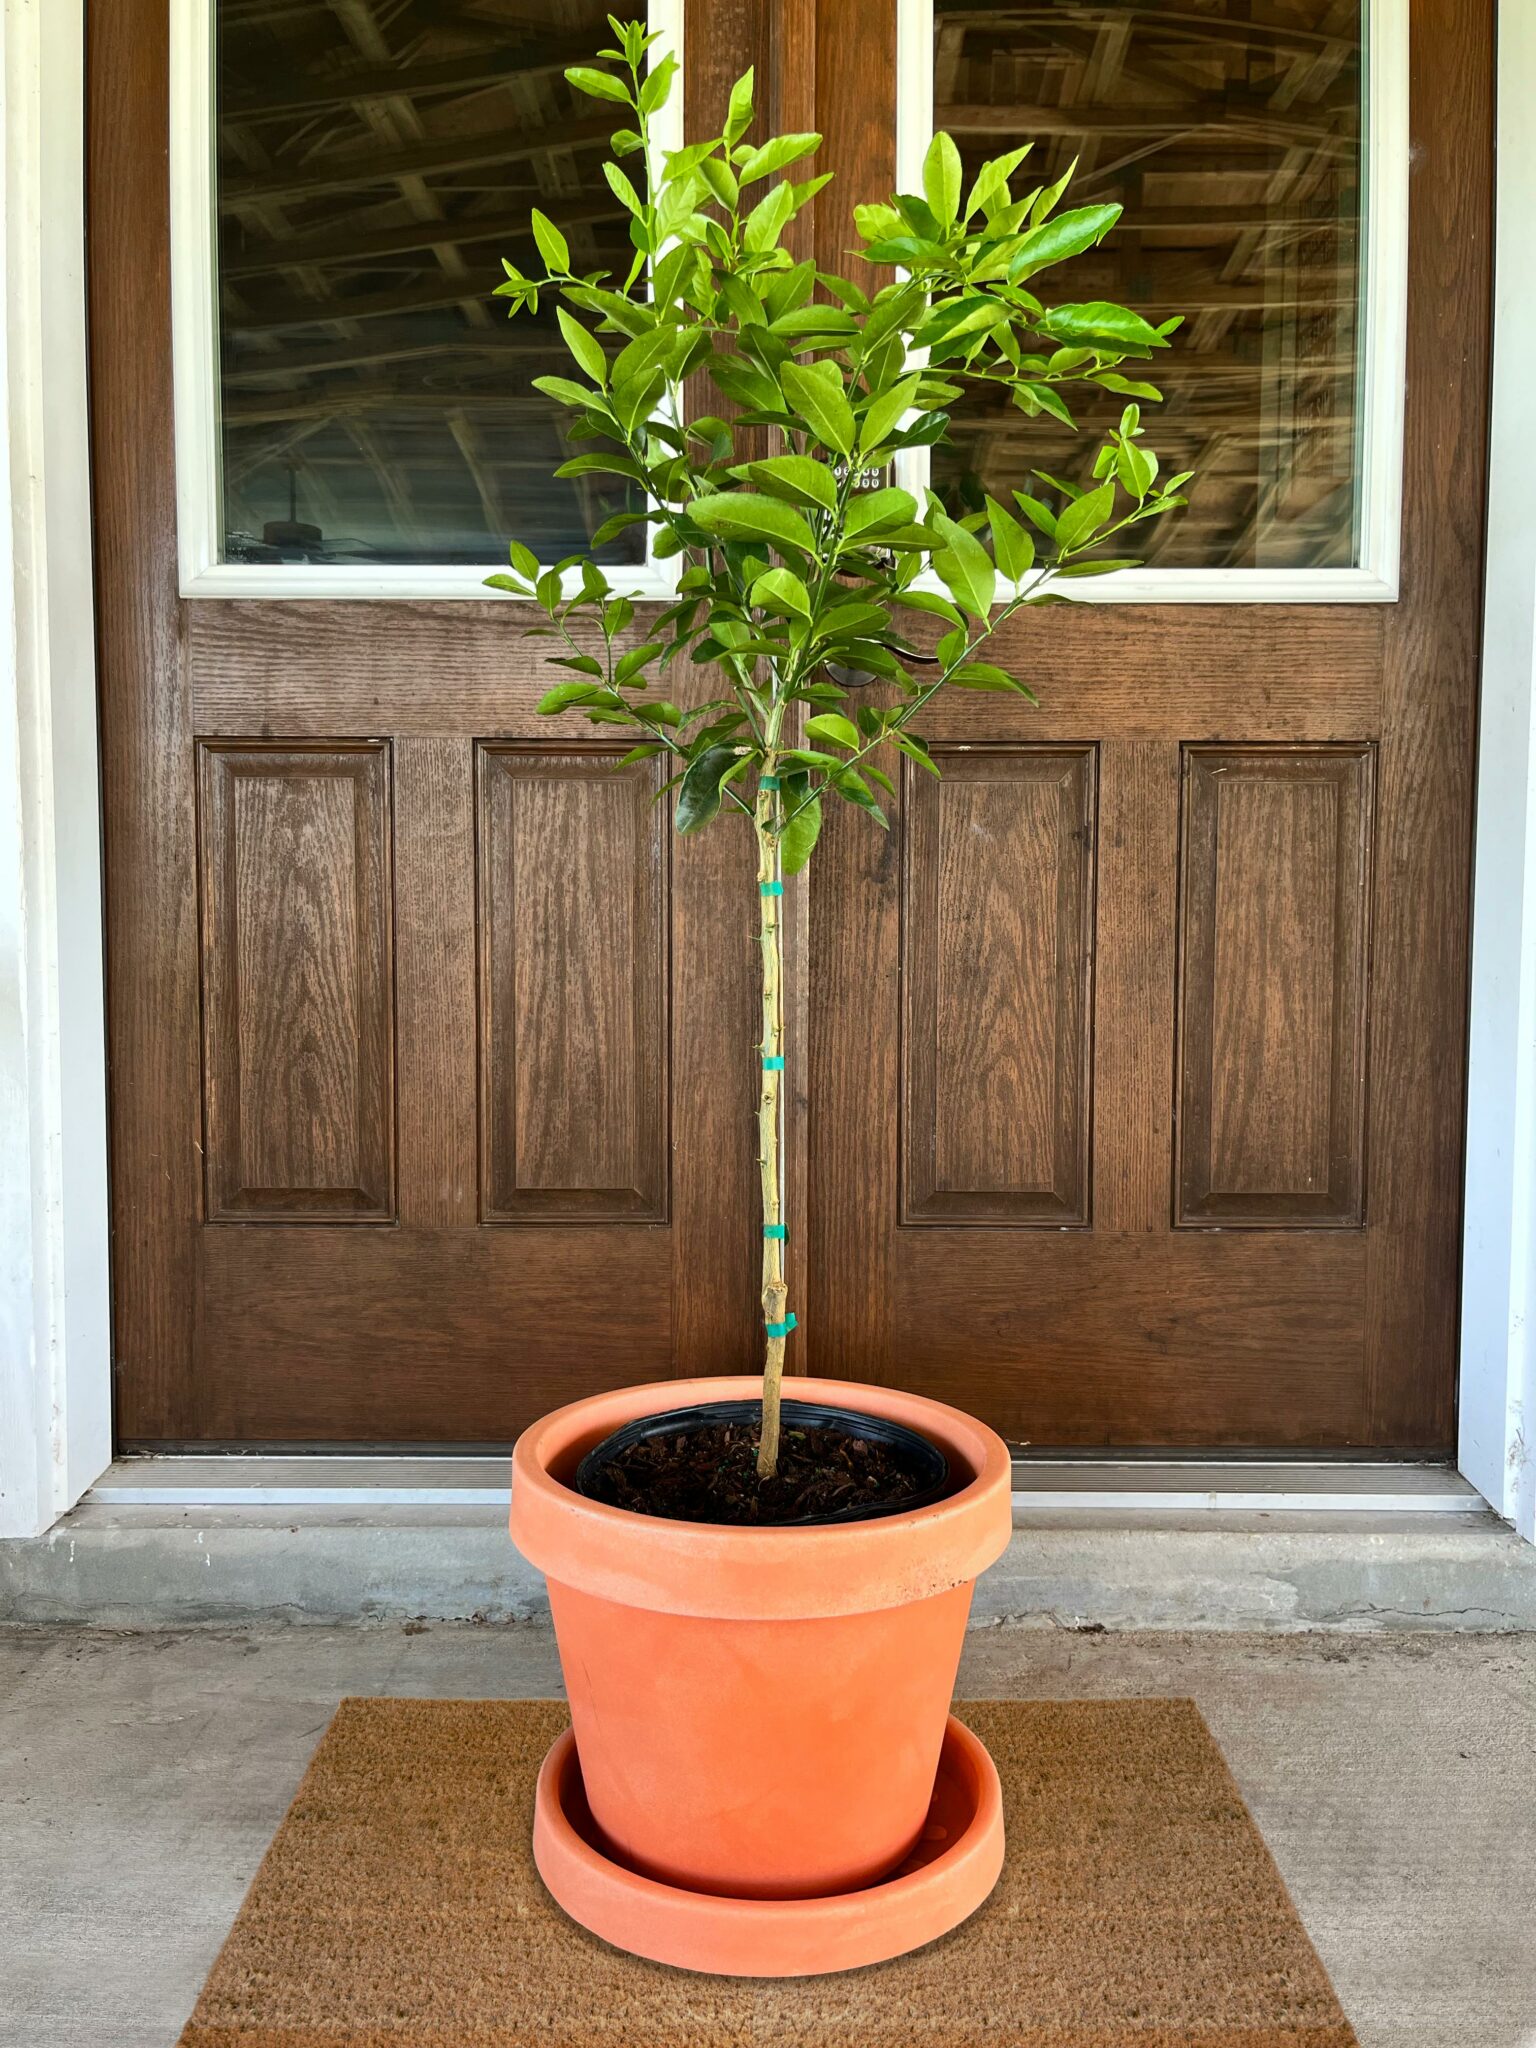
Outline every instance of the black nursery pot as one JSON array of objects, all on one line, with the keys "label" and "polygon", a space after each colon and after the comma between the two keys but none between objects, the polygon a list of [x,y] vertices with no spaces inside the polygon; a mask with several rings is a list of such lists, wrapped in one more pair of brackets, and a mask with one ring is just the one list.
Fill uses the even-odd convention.
[{"label": "black nursery pot", "polygon": [[[871,1519],[909,1512],[932,1504],[951,1491],[948,1460],[935,1444],[904,1425],[849,1408],[785,1399],[780,1410],[783,1431],[808,1428],[828,1430],[884,1447],[917,1481],[917,1490],[897,1502],[853,1505],[830,1513],[811,1514],[771,1524],[775,1527],[816,1526]],[[717,1424],[760,1424],[761,1401],[721,1400],[643,1416],[612,1433],[584,1455],[574,1475],[575,1491],[592,1498],[597,1475],[612,1461],[636,1444],[658,1436],[685,1434]]]}]

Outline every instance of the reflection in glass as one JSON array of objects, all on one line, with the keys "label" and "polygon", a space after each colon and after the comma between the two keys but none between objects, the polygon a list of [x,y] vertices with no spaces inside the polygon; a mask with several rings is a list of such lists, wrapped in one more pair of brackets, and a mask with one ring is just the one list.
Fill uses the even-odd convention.
[{"label": "reflection in glass", "polygon": [[[539,206],[567,229],[576,270],[626,270],[631,256],[624,214],[599,171],[613,119],[567,86],[562,70],[609,40],[605,16],[643,17],[645,7],[597,0],[217,0],[217,194],[225,560],[254,562],[497,564],[514,535],[551,560],[587,547],[590,533],[624,502],[621,479],[552,477],[565,455],[560,412],[532,388],[533,377],[567,368],[551,308],[510,326],[493,292],[503,253],[534,270],[529,208]],[[644,529],[632,528],[602,552],[607,561],[638,560]]]},{"label": "reflection in glass", "polygon": [[[1186,314],[1173,346],[1147,373],[1167,402],[1150,410],[1149,435],[1168,468],[1200,472],[1189,509],[1149,529],[1147,560],[1161,567],[1341,567],[1358,561],[1362,63],[1362,0],[1044,0],[1018,6],[935,0],[935,125],[953,133],[968,167],[1029,138],[1037,145],[1013,189],[1051,182],[1079,159],[1068,205],[1120,201],[1127,212],[1102,246],[1059,272],[1060,297],[1122,300],[1155,319]],[[1123,403],[1085,387],[1067,400],[1084,430],[1081,437],[1047,419],[1026,420],[977,393],[955,409],[954,448],[935,454],[934,486],[954,502],[1025,485],[1032,468],[1083,481],[1098,425]]]}]

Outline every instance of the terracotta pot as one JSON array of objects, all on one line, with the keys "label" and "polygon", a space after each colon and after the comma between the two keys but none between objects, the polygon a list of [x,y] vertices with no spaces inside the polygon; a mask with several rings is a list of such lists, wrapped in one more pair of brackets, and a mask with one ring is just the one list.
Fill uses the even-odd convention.
[{"label": "terracotta pot", "polygon": [[797,1528],[738,1528],[649,1518],[585,1499],[569,1483],[583,1454],[617,1427],[647,1413],[709,1400],[752,1397],[756,1379],[722,1378],[636,1387],[574,1403],[532,1425],[515,1446],[510,1528],[519,1549],[546,1574],[587,1803],[604,1838],[631,1869],[670,1884],[741,1899],[817,1898],[876,1883],[905,1859],[920,1834],[932,1792],[974,1581],[1005,1549],[1011,1524],[1009,1454],[1000,1437],[958,1409],[879,1386],[796,1378],[795,1399],[851,1406],[901,1422],[939,1443],[961,1484],[953,1496],[924,1508],[866,1521]]}]

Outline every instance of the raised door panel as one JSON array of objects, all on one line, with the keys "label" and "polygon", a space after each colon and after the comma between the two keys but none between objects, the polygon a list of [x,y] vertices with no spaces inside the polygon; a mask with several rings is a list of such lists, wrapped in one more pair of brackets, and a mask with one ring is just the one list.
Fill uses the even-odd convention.
[{"label": "raised door panel", "polygon": [[209,1221],[379,1222],[394,1214],[394,1104],[389,750],[382,741],[307,745],[205,742],[199,749],[206,1204]]},{"label": "raised door panel", "polygon": [[478,750],[480,948],[481,1212],[485,1221],[666,1221],[668,1208],[667,913],[667,819],[653,799],[657,777],[646,763],[618,770],[609,751],[567,752],[489,743]]},{"label": "raised door panel", "polygon": [[1318,749],[1190,748],[1186,754],[1182,891],[1182,975],[1179,1071],[1178,1222],[1304,1227],[1359,1225],[1364,1215],[1365,1046],[1372,753],[1365,746]]},{"label": "raised door panel", "polygon": [[1089,747],[937,748],[942,781],[912,771],[906,789],[904,1095],[902,1214],[905,1223],[1083,1224],[1088,1220],[1090,1002],[1092,964],[1094,753]]}]

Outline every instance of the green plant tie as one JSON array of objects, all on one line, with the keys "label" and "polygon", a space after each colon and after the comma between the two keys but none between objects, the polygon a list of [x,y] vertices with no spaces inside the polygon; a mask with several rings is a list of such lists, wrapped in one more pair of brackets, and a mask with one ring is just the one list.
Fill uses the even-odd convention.
[{"label": "green plant tie", "polygon": [[782,1056],[763,1056],[762,1065],[765,1071],[774,1072],[784,1071],[786,1059]]},{"label": "green plant tie", "polygon": [[776,880],[759,883],[760,894],[765,897],[781,897],[783,893],[783,885],[781,881]]},{"label": "green plant tie", "polygon": [[762,1225],[762,1234],[765,1239],[787,1240],[788,1234],[787,1226],[781,1223]]},{"label": "green plant tie", "polygon": [[762,790],[777,791],[780,787],[780,777],[765,774],[759,777],[759,785]]},{"label": "green plant tie", "polygon": [[781,1338],[787,1336],[797,1325],[797,1316],[791,1312],[782,1322],[769,1322],[765,1324],[766,1334],[771,1338]]}]

